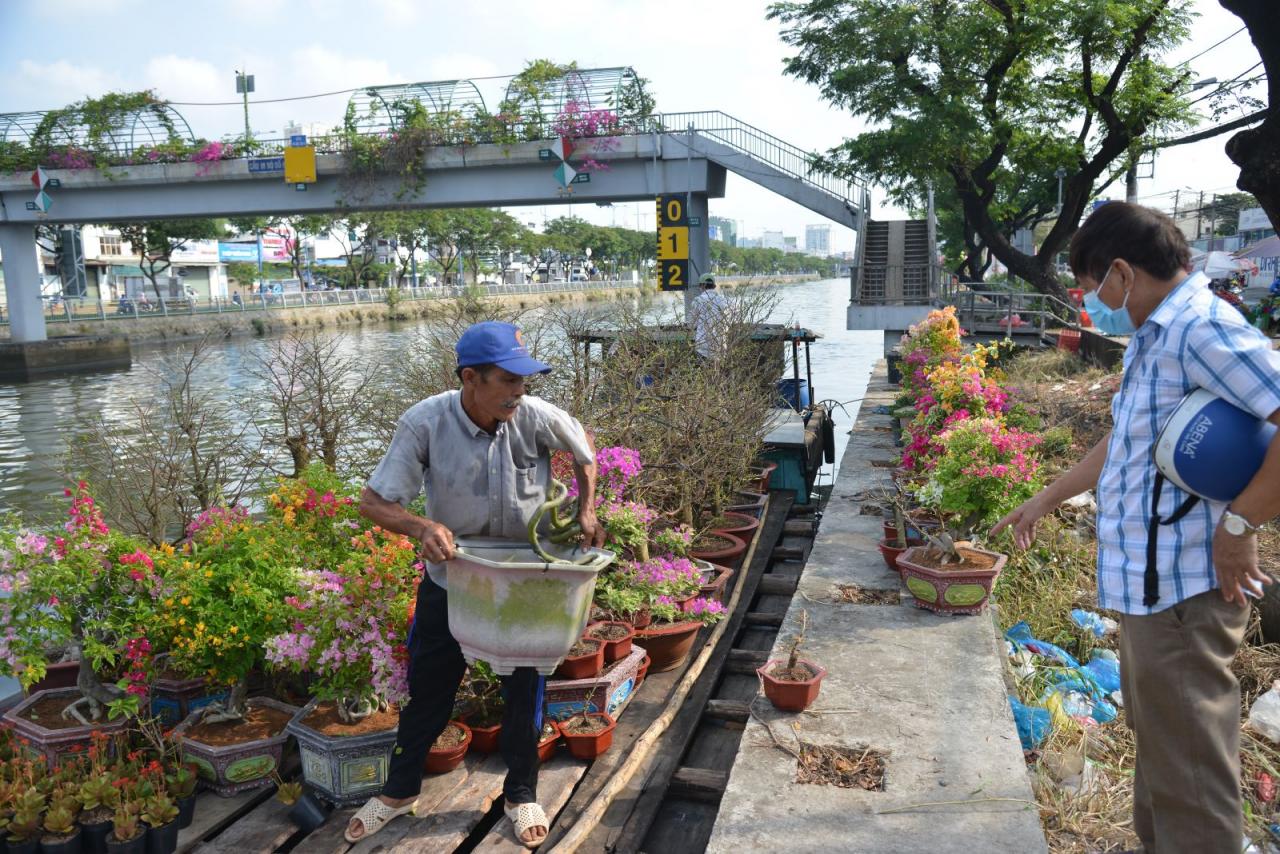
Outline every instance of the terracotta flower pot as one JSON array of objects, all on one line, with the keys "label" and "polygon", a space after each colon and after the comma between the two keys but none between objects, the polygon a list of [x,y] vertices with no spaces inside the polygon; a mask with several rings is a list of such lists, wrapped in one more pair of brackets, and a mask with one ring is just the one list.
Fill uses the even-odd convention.
[{"label": "terracotta flower pot", "polygon": [[758,519],[762,517],[768,496],[764,493],[745,491],[740,491],[735,494],[734,503],[726,506],[726,510],[752,516]]},{"label": "terracotta flower pot", "polygon": [[438,774],[450,772],[461,763],[472,741],[472,731],[467,725],[459,721],[450,721],[447,727],[458,727],[463,733],[463,739],[459,744],[447,747],[432,746],[427,755],[424,765],[424,772],[431,774]]},{"label": "terracotta flower pot", "polygon": [[558,725],[554,720],[544,720],[544,728],[549,726],[555,731],[543,737],[539,742],[537,746],[538,755],[540,763],[546,763],[553,757],[561,736]]},{"label": "terracotta flower pot", "polygon": [[[620,621],[600,621],[588,625],[584,636],[603,641],[604,647],[604,663],[609,664],[625,658],[630,652],[635,634],[635,628],[626,622]],[[610,639],[595,635],[596,631],[608,631],[607,627],[619,627],[626,630],[626,635],[616,639]]]},{"label": "terracotta flower pot", "polygon": [[611,745],[616,722],[608,713],[589,713],[586,717],[590,720],[604,723],[603,727],[592,733],[574,733],[565,727],[572,727],[574,719],[570,719],[560,725],[562,736],[574,758],[585,760],[593,760],[608,750]]},{"label": "terracotta flower pot", "polygon": [[777,468],[778,465],[776,461],[764,461],[760,467],[753,469],[756,475],[755,482],[759,491],[767,493],[770,487],[770,481],[772,474]]},{"label": "terracotta flower pot", "polygon": [[[893,519],[885,519],[883,522],[883,537],[887,540],[894,540],[898,536],[896,524]],[[910,541],[922,541],[921,530],[909,522],[905,522],[904,526],[907,538]],[[911,543],[912,544],[920,544],[919,542]]]},{"label": "terracotta flower pot", "polygon": [[604,665],[604,643],[593,639],[579,640],[579,644],[594,645],[594,649],[590,652],[577,655],[567,655],[554,671],[555,678],[562,679],[577,679],[588,678],[599,673]]},{"label": "terracotta flower pot", "polygon": [[652,623],[652,616],[650,611],[647,606],[631,616],[630,624],[638,631],[647,627]]},{"label": "terracotta flower pot", "polygon": [[651,658],[647,652],[637,669],[636,684],[637,689],[642,684],[646,678],[651,665]]},{"label": "terracotta flower pot", "polygon": [[699,596],[715,599],[723,604],[727,602],[728,596],[728,583],[735,571],[731,568],[713,565],[704,561],[698,562],[705,564],[707,571],[704,575],[704,582],[699,589]]},{"label": "terracotta flower pot", "polygon": [[716,522],[720,522],[712,530],[716,534],[726,533],[736,536],[746,541],[750,541],[761,522],[759,518],[745,514],[729,511],[725,511]]},{"label": "terracotta flower pot", "polygon": [[656,673],[674,669],[684,663],[690,653],[699,630],[702,626],[701,622],[695,620],[676,623],[654,623],[647,629],[637,632],[636,641],[649,655],[651,662],[649,672]]},{"label": "terracotta flower pot", "polygon": [[978,614],[984,609],[995,579],[1007,561],[1007,555],[973,547],[960,546],[961,554],[971,553],[973,564],[947,567],[939,565],[930,547],[915,546],[900,555],[897,561],[904,580],[918,607],[944,614]]},{"label": "terracotta flower pot", "polygon": [[909,538],[907,546],[899,547],[890,544],[897,539],[895,534],[893,538],[882,539],[877,545],[888,568],[895,573],[900,573],[898,558],[907,549],[922,544],[920,539]]},{"label": "terracotta flower pot", "polygon": [[783,711],[799,712],[811,705],[818,696],[821,682],[827,671],[816,663],[800,658],[797,663],[805,665],[813,672],[814,676],[803,680],[786,680],[778,678],[770,673],[777,665],[786,666],[786,661],[782,659],[769,660],[764,666],[757,669],[757,673],[762,681],[765,695],[776,708]]},{"label": "terracotta flower pot", "polygon": [[470,751],[488,754],[495,752],[499,749],[499,740],[502,727],[501,722],[487,726],[477,726],[472,720],[464,720],[471,731],[471,740]]},{"label": "terracotta flower pot", "polygon": [[701,538],[690,551],[690,557],[701,559],[713,563],[737,569],[746,550],[746,542],[735,535],[731,534],[712,533]]}]

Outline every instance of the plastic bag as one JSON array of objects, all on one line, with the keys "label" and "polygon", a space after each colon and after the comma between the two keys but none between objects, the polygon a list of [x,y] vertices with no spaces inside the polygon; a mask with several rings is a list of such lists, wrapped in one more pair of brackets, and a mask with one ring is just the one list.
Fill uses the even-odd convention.
[{"label": "plastic bag", "polygon": [[1100,638],[1118,629],[1118,623],[1111,618],[1103,617],[1097,613],[1074,608],[1071,612],[1071,619],[1079,627],[1093,632],[1096,637]]},{"label": "plastic bag", "polygon": [[1280,681],[1276,681],[1268,691],[1257,698],[1249,710],[1247,724],[1250,728],[1264,736],[1272,742],[1280,743]]},{"label": "plastic bag", "polygon": [[1052,718],[1050,712],[1043,708],[1031,707],[1021,703],[1015,696],[1010,696],[1009,700],[1023,750],[1033,750],[1043,742],[1052,728]]}]

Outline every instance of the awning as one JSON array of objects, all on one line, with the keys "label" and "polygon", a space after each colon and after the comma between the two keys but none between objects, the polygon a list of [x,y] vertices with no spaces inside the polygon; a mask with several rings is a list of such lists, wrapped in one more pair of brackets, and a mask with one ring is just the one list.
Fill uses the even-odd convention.
[{"label": "awning", "polygon": [[1245,248],[1236,255],[1237,258],[1246,259],[1280,257],[1280,236],[1271,236]]}]

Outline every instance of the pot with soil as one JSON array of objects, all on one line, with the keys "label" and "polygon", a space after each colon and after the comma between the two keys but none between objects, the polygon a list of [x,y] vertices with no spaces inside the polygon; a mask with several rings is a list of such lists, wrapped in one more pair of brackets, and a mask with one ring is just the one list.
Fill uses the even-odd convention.
[{"label": "pot with soil", "polygon": [[918,607],[942,614],[978,614],[984,609],[995,579],[1007,561],[1007,555],[971,546],[956,544],[956,555],[951,555],[936,546],[915,546],[900,555],[897,561],[904,580]]},{"label": "pot with soil", "polygon": [[597,675],[604,666],[604,641],[581,637],[569,650],[567,655],[554,672],[555,678],[570,680],[588,678]]},{"label": "pot with soil", "polygon": [[648,674],[651,664],[651,658],[647,651],[637,670],[636,683],[637,690],[641,684],[642,685]]},{"label": "pot with soil", "polygon": [[799,712],[809,707],[818,696],[822,679],[826,674],[826,670],[814,662],[804,659],[797,659],[793,665],[786,659],[774,659],[756,670],[763,685],[765,695],[776,708],[783,711]]},{"label": "pot with soil", "polygon": [[741,559],[746,550],[746,542],[734,534],[704,533],[695,542],[689,553],[690,557],[699,559],[736,569],[740,567]]},{"label": "pot with soil", "polygon": [[595,759],[611,747],[616,721],[605,712],[578,714],[560,724],[560,729],[572,755],[577,759],[586,760]]},{"label": "pot with soil", "polygon": [[502,726],[501,721],[501,712],[499,712],[496,721],[477,716],[471,715],[466,716],[463,721],[471,731],[471,739],[470,750],[475,752],[488,754],[498,751]]},{"label": "pot with soil", "polygon": [[923,540],[916,538],[908,538],[904,545],[898,538],[895,533],[892,537],[881,539],[877,544],[888,569],[896,573],[901,572],[898,562],[899,556],[909,548],[923,544]]},{"label": "pot with soil", "polygon": [[93,733],[98,732],[110,735],[122,731],[129,722],[124,717],[114,721],[104,719],[84,725],[73,718],[64,717],[64,711],[71,703],[82,699],[82,692],[75,687],[35,692],[3,714],[3,720],[12,727],[14,734],[28,742],[21,745],[21,750],[28,758],[45,760],[52,769],[65,755],[82,751],[89,747]]},{"label": "pot with soil", "polygon": [[553,757],[561,736],[558,724],[554,720],[544,719],[541,730],[537,750],[540,763],[546,763]]},{"label": "pot with soil", "polygon": [[761,520],[757,516],[730,511],[726,511],[717,516],[708,520],[708,527],[715,534],[730,534],[738,537],[748,543],[754,537],[755,531],[761,524]]},{"label": "pot with soil", "polygon": [[243,717],[229,720],[204,720],[205,710],[193,712],[174,730],[182,735],[183,761],[194,765],[203,785],[221,796],[228,797],[239,792],[272,785],[274,774],[282,761],[284,748],[289,736],[286,728],[298,708],[273,699],[261,697],[247,700]]},{"label": "pot with soil", "polygon": [[450,721],[443,731],[430,748],[424,764],[424,771],[429,774],[438,774],[450,772],[462,762],[472,741],[472,732],[467,725],[459,721]]},{"label": "pot with soil", "polygon": [[741,513],[752,516],[758,519],[762,517],[768,497],[766,493],[743,490],[736,492],[732,499],[732,503],[726,506],[725,510]]},{"label": "pot with soil", "polygon": [[606,665],[625,658],[631,651],[636,629],[631,625],[622,621],[602,621],[589,624],[585,633],[587,637],[602,641],[604,645],[604,661]]},{"label": "pot with soil", "polygon": [[78,820],[81,828],[82,838],[82,850],[87,854],[105,854],[107,849],[106,844],[112,829],[112,810],[104,806],[99,806],[93,809],[82,812]]},{"label": "pot with soil", "polygon": [[759,466],[752,469],[754,476],[754,484],[756,491],[767,493],[770,488],[770,480],[773,472],[777,469],[778,465],[776,461],[769,460],[764,462]]},{"label": "pot with soil", "polygon": [[40,837],[38,850],[43,854],[81,854],[83,833],[81,828],[76,824],[69,811],[64,808],[50,810],[45,819],[45,831]]},{"label": "pot with soil", "polygon": [[685,662],[691,651],[702,623],[696,619],[672,623],[660,622],[651,624],[648,628],[636,632],[636,642],[643,647],[651,660],[649,672],[656,673],[675,669]]},{"label": "pot with soil", "polygon": [[43,690],[49,690],[74,687],[76,686],[79,667],[79,660],[50,662],[46,666],[45,676],[35,682],[23,692],[27,697]]},{"label": "pot with soil", "polygon": [[286,730],[298,740],[304,781],[320,797],[338,807],[358,805],[380,791],[385,782],[391,753],[396,740],[399,712],[394,709],[376,710],[351,722],[345,720],[335,701],[314,699],[294,715]]}]

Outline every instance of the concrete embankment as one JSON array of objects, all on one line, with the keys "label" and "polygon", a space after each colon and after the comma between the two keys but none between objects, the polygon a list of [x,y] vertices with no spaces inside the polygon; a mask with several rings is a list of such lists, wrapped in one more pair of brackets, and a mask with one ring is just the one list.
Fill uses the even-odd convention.
[{"label": "concrete embankment", "polygon": [[[59,319],[46,325],[49,338],[81,336],[126,336],[132,344],[187,340],[207,336],[223,337],[278,334],[298,330],[369,326],[385,323],[426,320],[447,310],[456,300],[451,296],[435,295],[421,299],[399,298],[394,309],[381,295],[347,303],[352,292],[338,292],[341,302],[330,304],[296,305],[260,307],[251,300],[242,308],[228,305],[221,311],[179,309],[166,316],[149,312],[136,318],[106,311],[105,318],[83,308],[68,322]],[[487,293],[484,298],[515,307],[530,308],[541,305],[585,304],[637,298],[656,291],[649,285],[593,283],[592,287],[565,290]],[[771,276],[721,279],[723,285],[730,288],[747,285],[785,285],[815,280],[813,276]],[[0,342],[9,338],[9,326],[0,324]]]},{"label": "concrete embankment", "polygon": [[[889,417],[873,410],[892,403],[897,389],[888,385],[883,361],[872,377],[815,540],[770,658],[785,658],[804,611],[808,621],[801,653],[829,670],[813,708],[798,715],[775,711],[762,696],[755,700],[707,851],[717,854],[746,851],[928,852],[1033,854],[1048,851],[1008,701],[1003,647],[990,611],[978,616],[941,616],[915,608],[897,573],[889,572],[877,549],[883,519],[862,513],[890,483],[889,473],[899,453],[889,433]],[[869,749],[884,755],[883,791],[797,783],[797,756],[802,744],[846,748],[856,759]],[[838,594],[843,584],[883,593],[888,604],[846,604]]]}]

